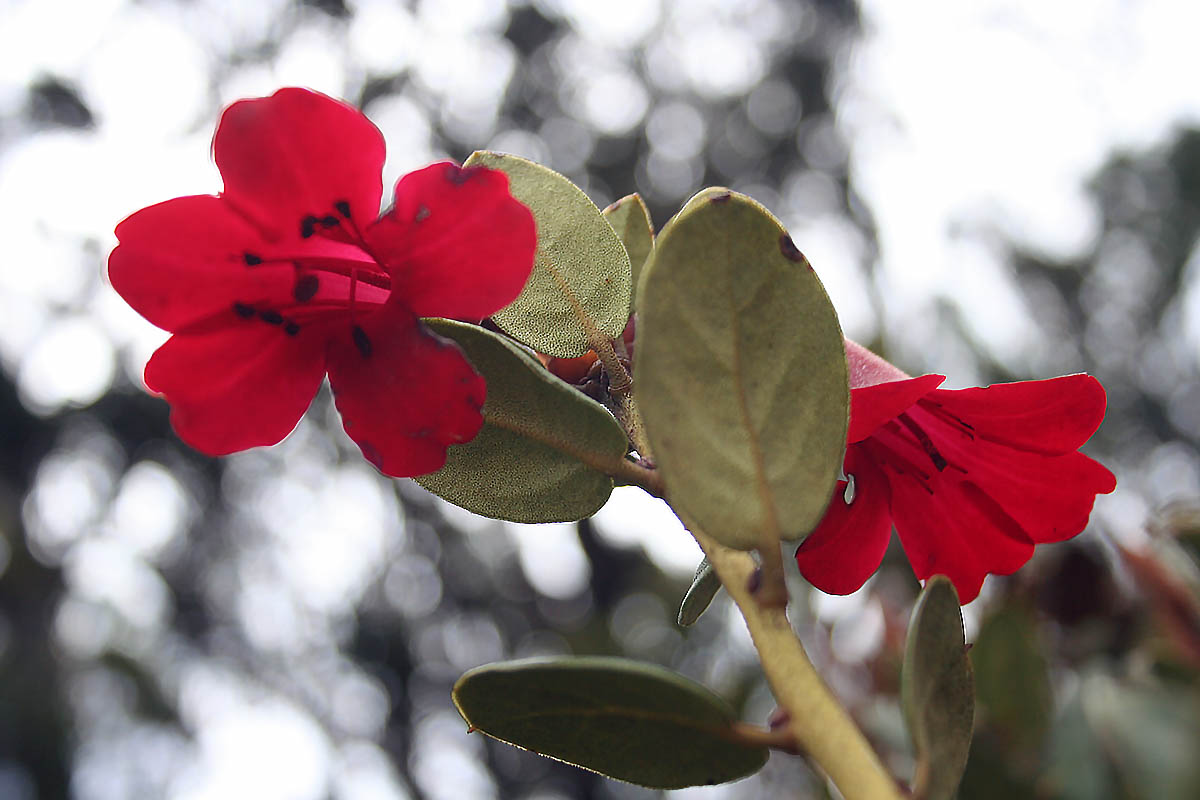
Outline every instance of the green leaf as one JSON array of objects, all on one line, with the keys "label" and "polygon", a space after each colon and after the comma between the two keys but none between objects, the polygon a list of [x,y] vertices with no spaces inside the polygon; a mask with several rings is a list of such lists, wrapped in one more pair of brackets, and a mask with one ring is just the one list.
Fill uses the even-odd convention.
[{"label": "green leaf", "polygon": [[497,739],[622,781],[663,789],[723,783],[760,770],[768,755],[767,748],[738,740],[735,730],[736,717],[728,704],[705,687],[662,667],[614,658],[582,657],[575,658],[533,659],[481,666],[464,674],[453,688],[454,702],[469,726]]},{"label": "green leaf", "polygon": [[822,518],[843,459],[847,429],[849,394],[843,340],[837,317],[817,276],[775,218],[751,198],[724,190],[708,189],[693,198],[659,235],[639,287],[635,393],[652,449],[674,506],[723,545],[749,550],[773,538],[792,540],[803,538]]},{"label": "green leaf", "polygon": [[906,722],[916,750],[917,764],[913,782],[913,797],[922,800],[948,800],[954,796],[966,765],[973,730],[974,710],[974,690],[971,666],[966,653],[964,630],[957,592],[946,576],[936,575],[928,580],[914,607],[907,637],[901,681],[901,702]]},{"label": "green leaf", "polygon": [[432,330],[456,342],[487,382],[487,396],[483,409],[484,427],[472,441],[449,448],[447,462],[440,471],[416,478],[420,485],[455,504],[481,515],[520,522],[551,522],[579,520],[596,512],[610,496],[614,484],[605,469],[623,459],[629,444],[623,429],[606,409],[552,375],[539,362],[507,339],[477,326],[445,320],[425,320]]},{"label": "green leaf", "polygon": [[633,289],[635,293],[643,267],[654,247],[654,232],[648,209],[639,194],[633,193],[618,200],[606,208],[603,213],[618,235],[625,247],[630,260]]},{"label": "green leaf", "polygon": [[1008,605],[995,611],[985,619],[970,653],[978,703],[982,718],[1002,735],[1012,751],[1022,746],[1033,753],[1039,752],[1050,723],[1054,705],[1047,664],[1038,644],[1038,634],[1032,613],[1022,606]]},{"label": "green leaf", "polygon": [[708,607],[721,587],[721,581],[712,566],[705,557],[698,567],[690,587],[682,601],[676,623],[685,627],[694,624]]},{"label": "green leaf", "polygon": [[483,166],[500,170],[508,175],[512,195],[531,209],[538,229],[538,245],[534,269],[524,291],[513,303],[491,317],[501,329],[539,352],[556,357],[576,357],[593,348],[594,338],[618,339],[629,319],[631,276],[629,257],[619,237],[592,201],[567,178],[547,168],[515,156],[479,150],[466,159],[465,166]]}]

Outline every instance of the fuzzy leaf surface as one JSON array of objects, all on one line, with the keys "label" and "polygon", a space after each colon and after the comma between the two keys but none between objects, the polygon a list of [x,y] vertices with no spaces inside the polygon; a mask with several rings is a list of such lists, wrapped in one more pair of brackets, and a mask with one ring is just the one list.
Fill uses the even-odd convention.
[{"label": "fuzzy leaf surface", "polygon": [[592,347],[592,337],[619,338],[629,318],[631,279],[630,261],[621,240],[595,204],[571,181],[555,171],[516,156],[486,151],[475,151],[464,163],[464,167],[481,166],[502,170],[509,178],[511,195],[531,209],[537,226],[538,238],[534,269],[521,295],[512,304],[493,315],[492,320],[507,333],[541,353],[566,358],[580,356]]},{"label": "fuzzy leaf surface", "polygon": [[485,516],[519,522],[549,522],[572,521],[589,516],[603,506],[614,487],[605,467],[623,459],[629,443],[623,429],[606,409],[548,372],[537,360],[504,337],[477,326],[446,320],[425,320],[433,331],[455,341],[487,383],[483,428],[471,442],[450,447],[444,468],[416,479],[420,485],[459,506]]},{"label": "fuzzy leaf surface", "polygon": [[777,219],[751,198],[722,189],[708,189],[694,197],[659,234],[639,287],[637,352],[634,389],[654,454],[673,504],[724,545],[745,550],[773,540],[802,539],[822,518],[843,459],[847,429],[849,393],[842,335],[837,316],[820,282]]}]

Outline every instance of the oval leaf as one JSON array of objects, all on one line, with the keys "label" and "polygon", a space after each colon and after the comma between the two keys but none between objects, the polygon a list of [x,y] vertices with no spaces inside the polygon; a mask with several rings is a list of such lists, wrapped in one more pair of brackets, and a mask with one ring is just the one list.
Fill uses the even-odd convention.
[{"label": "oval leaf", "polygon": [[662,667],[614,658],[585,657],[577,658],[533,659],[481,666],[464,674],[454,686],[453,697],[457,708],[471,728],[508,743],[614,778],[648,787],[664,789],[723,783],[760,770],[769,754],[765,747],[739,742],[734,730],[735,715],[726,702],[703,686]]},{"label": "oval leaf", "polygon": [[616,201],[603,211],[605,217],[614,229],[624,245],[630,261],[631,269],[631,284],[635,293],[643,267],[654,246],[654,232],[648,209],[639,194],[633,193]]},{"label": "oval leaf", "polygon": [[974,710],[974,690],[971,666],[966,653],[964,631],[957,592],[946,576],[936,575],[928,580],[914,607],[906,642],[901,685],[901,701],[905,719],[915,747],[917,762],[913,783],[913,797],[922,800],[947,800],[953,798],[965,768],[973,730]]},{"label": "oval leaf", "polygon": [[517,300],[491,317],[508,334],[542,353],[558,357],[577,357],[592,348],[595,338],[617,339],[629,319],[631,277],[630,260],[620,239],[594,203],[567,178],[547,168],[516,156],[478,150],[467,159],[463,166],[479,165],[501,170],[509,176],[511,194],[532,210],[539,234],[534,270],[525,288]]},{"label": "oval leaf", "polygon": [[437,472],[416,478],[420,485],[451,502],[481,515],[519,522],[556,522],[577,520],[594,514],[606,501],[614,485],[605,468],[623,459],[629,445],[625,432],[606,409],[552,375],[532,357],[507,339],[477,326],[445,320],[425,320],[432,330],[455,341],[487,382],[487,395],[483,409],[484,427],[472,441],[449,448],[446,465]]},{"label": "oval leaf", "polygon": [[690,587],[683,599],[677,618],[677,624],[684,627],[694,624],[708,607],[721,587],[721,582],[713,566],[704,557],[698,567]]},{"label": "oval leaf", "polygon": [[753,199],[725,190],[710,189],[696,196],[660,233],[640,284],[635,395],[672,503],[722,544],[747,550],[779,538],[793,540],[804,537],[822,518],[843,459],[847,430],[849,392],[842,334],[835,313],[818,278],[776,219]]}]

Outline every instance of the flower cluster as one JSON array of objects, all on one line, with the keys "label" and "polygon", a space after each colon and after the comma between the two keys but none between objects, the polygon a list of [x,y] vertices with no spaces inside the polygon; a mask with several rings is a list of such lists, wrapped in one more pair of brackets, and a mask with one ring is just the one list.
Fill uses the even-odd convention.
[{"label": "flower cluster", "polygon": [[418,319],[426,315],[478,321],[512,302],[522,290],[532,269],[537,233],[530,211],[510,195],[506,176],[499,171],[438,163],[405,176],[397,183],[391,208],[380,217],[384,140],[378,129],[355,108],[311,91],[289,88],[266,98],[238,101],[224,111],[213,139],[213,154],[225,184],[221,195],[180,197],[137,211],[117,227],[118,246],[109,257],[110,282],[129,304],[151,322],[173,334],[145,366],[145,383],[169,401],[173,426],[181,438],[205,454],[219,455],[280,441],[298,422],[327,374],[346,431],[375,466],[390,476],[410,476],[436,471],[444,462],[448,445],[472,439],[481,427],[485,385],[456,345],[433,334]]},{"label": "flower cluster", "polygon": [[916,576],[922,581],[938,573],[950,577],[964,603],[976,598],[986,574],[1012,574],[1031,558],[1036,545],[1070,539],[1085,528],[1096,496],[1115,490],[1115,478],[1107,468],[1077,451],[1101,425],[1107,400],[1100,382],[1085,374],[959,390],[938,389],[945,376],[931,374],[913,378],[854,342],[846,341],[851,391],[850,424],[844,474],[821,524],[800,546],[795,556],[801,571],[816,587],[831,594],[847,594],[860,588],[879,566],[890,541],[893,523]]}]

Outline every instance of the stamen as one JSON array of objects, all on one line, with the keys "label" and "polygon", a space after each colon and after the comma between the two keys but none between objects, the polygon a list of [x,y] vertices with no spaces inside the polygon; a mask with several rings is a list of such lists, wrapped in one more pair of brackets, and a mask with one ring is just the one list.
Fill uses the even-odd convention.
[{"label": "stamen", "polygon": [[298,277],[293,289],[293,296],[296,301],[302,303],[310,301],[318,292],[320,282],[318,277],[313,274],[306,274]]},{"label": "stamen", "polygon": [[297,323],[291,320],[287,320],[284,324],[284,330],[287,335],[294,336],[298,334],[300,327]]},{"label": "stamen", "polygon": [[926,432],[905,413],[901,413],[898,417],[899,422],[912,433],[937,470],[941,472],[946,468],[947,462],[937,449]]},{"label": "stamen", "polygon": [[243,260],[247,266],[256,266],[263,263],[262,257],[256,254],[247,251],[243,253]]},{"label": "stamen", "polygon": [[243,319],[249,319],[255,316],[255,310],[252,306],[239,302],[234,302],[232,308],[236,315]]},{"label": "stamen", "polygon": [[351,330],[353,342],[364,359],[371,357],[373,348],[369,338],[363,329],[357,325],[353,325]]},{"label": "stamen", "polygon": [[272,310],[265,310],[258,313],[260,319],[264,322],[274,325],[279,325],[283,323],[283,317],[278,311]]}]

